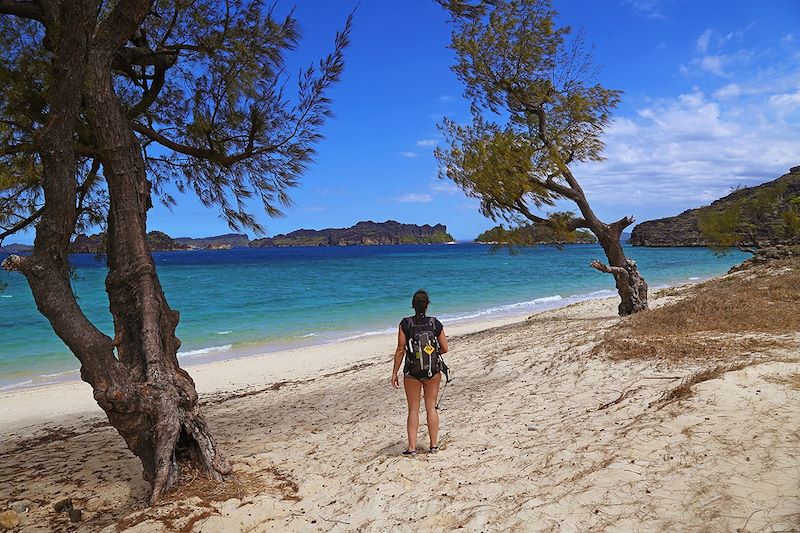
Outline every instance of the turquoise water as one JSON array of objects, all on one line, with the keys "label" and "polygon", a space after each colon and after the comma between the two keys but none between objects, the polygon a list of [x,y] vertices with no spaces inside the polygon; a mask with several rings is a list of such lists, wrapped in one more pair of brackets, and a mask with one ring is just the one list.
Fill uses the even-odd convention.
[{"label": "turquoise water", "polygon": [[[560,250],[550,247],[523,249],[516,256],[504,252],[492,253],[488,246],[472,244],[459,245],[241,249],[218,251],[165,252],[154,254],[162,284],[172,307],[182,312],[177,334],[182,339],[181,357],[184,363],[203,362],[213,357],[273,351],[292,346],[323,343],[345,338],[394,331],[400,318],[410,313],[410,296],[418,288],[426,288],[431,296],[430,313],[440,317],[445,324],[507,314],[521,314],[586,298],[613,295],[613,278],[589,268],[590,260],[604,257],[597,245],[572,245]],[[8,284],[0,300],[0,388],[40,384],[76,375],[77,362],[37,310],[26,283],[20,274],[1,272],[0,283]],[[739,251],[720,258],[703,248],[629,248],[651,288],[719,275],[747,256]],[[76,274],[74,288],[84,311],[106,334],[113,335],[104,289],[105,266],[92,255],[76,255],[71,258]]]}]

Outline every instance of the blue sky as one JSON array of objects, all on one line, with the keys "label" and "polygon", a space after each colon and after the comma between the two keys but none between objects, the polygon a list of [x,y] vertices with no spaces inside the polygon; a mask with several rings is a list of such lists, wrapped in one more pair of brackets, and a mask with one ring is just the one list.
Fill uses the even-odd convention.
[{"label": "blue sky", "polygon": [[[554,0],[560,23],[584,29],[587,42],[595,44],[594,61],[602,68],[598,80],[606,86],[624,91],[623,100],[606,135],[606,162],[576,166],[575,171],[597,212],[609,221],[631,214],[639,221],[671,215],[712,201],[739,185],[752,185],[776,178],[800,162],[800,3],[795,0],[752,1],[672,0]],[[269,236],[301,228],[344,227],[361,220],[397,220],[409,223],[444,223],[457,239],[469,239],[495,224],[478,213],[477,201],[467,198],[449,182],[438,179],[433,150],[441,139],[436,126],[444,115],[459,121],[468,120],[468,107],[461,96],[463,89],[449,68],[453,62],[446,13],[432,0],[362,0],[357,10],[342,83],[331,94],[336,116],[326,124],[317,160],[291,195],[296,205],[286,210],[284,218],[270,219],[255,204]],[[296,4],[279,2],[287,10],[294,4],[305,35],[291,60],[298,68],[330,50],[335,30],[340,27],[356,2],[298,0]],[[158,204],[150,213],[149,226],[176,236],[203,236],[229,232],[216,211],[204,208],[192,195],[178,195],[179,205],[171,211]],[[31,233],[8,241],[31,242]]]}]

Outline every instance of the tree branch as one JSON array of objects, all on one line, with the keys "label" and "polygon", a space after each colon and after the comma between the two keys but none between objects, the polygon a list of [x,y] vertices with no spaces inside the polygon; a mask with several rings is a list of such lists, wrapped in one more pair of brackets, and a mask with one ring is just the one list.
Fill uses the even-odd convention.
[{"label": "tree branch", "polygon": [[44,208],[40,208],[37,210],[28,217],[23,219],[14,225],[4,231],[0,233],[0,241],[13,234],[23,229],[35,221],[41,216],[43,209]]},{"label": "tree branch", "polygon": [[45,22],[45,14],[38,1],[32,0],[0,0],[0,14],[5,14],[33,20],[43,23]]},{"label": "tree branch", "polygon": [[610,266],[606,265],[598,260],[593,260],[590,264],[590,266],[601,272],[612,274],[616,277],[621,277],[626,280],[629,275],[628,272],[625,268],[621,267]]},{"label": "tree branch", "polygon": [[179,153],[193,157],[207,160],[228,167],[249,157],[262,154],[272,150],[275,147],[262,147],[257,149],[250,147],[246,150],[234,155],[228,155],[209,149],[195,147],[182,144],[171,140],[155,130],[139,123],[133,121],[132,126],[135,131],[143,135],[167,148]]},{"label": "tree branch", "polygon": [[626,216],[621,219],[611,224],[610,226],[618,235],[621,234],[624,229],[632,224],[636,220],[631,216]]}]

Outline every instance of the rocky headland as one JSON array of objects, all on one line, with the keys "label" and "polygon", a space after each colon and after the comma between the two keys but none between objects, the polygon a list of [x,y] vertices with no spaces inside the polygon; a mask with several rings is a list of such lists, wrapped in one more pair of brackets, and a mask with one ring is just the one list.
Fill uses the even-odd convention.
[{"label": "rocky headland", "polygon": [[757,186],[737,189],[728,195],[713,202],[707,206],[688,210],[676,216],[644,222],[635,226],[628,242],[635,246],[669,247],[674,246],[708,246],[713,244],[701,231],[700,224],[704,217],[727,212],[735,214],[738,226],[742,228],[743,241],[741,245],[756,246],[799,243],[800,237],[787,230],[791,223],[792,217],[800,217],[800,166],[796,166],[780,178]]}]

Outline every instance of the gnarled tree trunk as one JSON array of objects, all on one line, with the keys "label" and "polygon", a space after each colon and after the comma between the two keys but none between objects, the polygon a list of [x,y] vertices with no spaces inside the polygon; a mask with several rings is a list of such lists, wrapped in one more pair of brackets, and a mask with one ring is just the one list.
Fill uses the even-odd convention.
[{"label": "gnarled tree trunk", "polygon": [[[34,140],[42,162],[44,203],[31,257],[10,256],[3,263],[4,268],[21,271],[28,281],[38,308],[81,363],[81,378],[92,386],[95,400],[144,466],[144,478],[152,484],[151,502],[156,501],[177,479],[181,462],[190,459],[219,481],[232,471],[231,465],[219,451],[201,412],[194,382],[178,364],[177,353],[180,343],[175,334],[179,314],[168,306],[146,243],[146,214],[151,204],[142,151],[114,91],[110,64],[115,51],[133,35],[151,6],[150,0],[130,0],[119,3],[97,27],[98,0],[74,0],[47,4],[44,13],[53,52],[54,83],[50,94],[49,119]],[[72,144],[75,128],[83,104],[99,151],[109,194],[107,255],[109,268],[106,284],[115,331],[113,340],[96,328],[81,311],[69,281],[68,248],[77,220],[77,162]]]},{"label": "gnarled tree trunk", "polygon": [[614,276],[617,290],[621,300],[618,309],[619,316],[625,316],[648,309],[648,287],[646,282],[639,272],[636,263],[631,259],[625,256],[623,248],[620,241],[622,229],[611,225],[604,225],[593,230],[609,261],[609,265],[605,265],[597,260],[593,261],[591,266],[602,272],[610,273]]},{"label": "gnarled tree trunk", "polygon": [[571,221],[573,230],[581,227],[590,229],[597,238],[606,255],[609,264],[607,265],[597,260],[591,262],[592,267],[602,272],[612,274],[615,279],[615,283],[620,299],[618,310],[619,316],[625,316],[648,309],[648,287],[646,282],[639,272],[636,263],[625,255],[621,242],[621,235],[623,230],[634,222],[633,218],[625,217],[611,224],[604,223],[596,216],[590,206],[583,190],[568,168],[564,164],[564,174],[571,188],[559,192],[574,201],[579,208],[583,218]]},{"label": "gnarled tree trunk", "polygon": [[149,7],[149,1],[127,2],[116,24],[107,32],[98,30],[88,62],[87,87],[84,97],[89,119],[101,157],[109,195],[107,249],[109,270],[106,283],[115,332],[114,344],[118,358],[127,371],[130,401],[106,410],[111,423],[125,439],[129,447],[143,462],[145,479],[153,485],[152,502],[175,483],[182,460],[193,460],[213,478],[219,480],[231,472],[231,465],[219,452],[200,409],[194,383],[186,371],[180,368],[176,355],[181,341],[174,335],[180,315],[168,305],[146,242],[146,213],[151,206],[150,187],[146,175],[142,151],[113,88],[111,69],[113,54],[139,26]]}]

